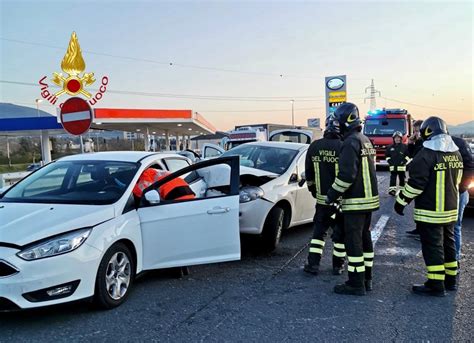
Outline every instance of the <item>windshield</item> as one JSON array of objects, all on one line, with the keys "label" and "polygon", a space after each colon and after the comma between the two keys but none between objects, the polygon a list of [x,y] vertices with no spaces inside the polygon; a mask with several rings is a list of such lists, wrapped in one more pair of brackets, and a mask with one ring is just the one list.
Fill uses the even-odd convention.
[{"label": "windshield", "polygon": [[286,132],[283,132],[277,133],[272,136],[271,135],[270,141],[285,142],[299,143],[310,144],[311,142],[311,138],[308,134],[300,132],[284,131]]},{"label": "windshield", "polygon": [[395,131],[400,131],[404,136],[406,133],[406,119],[398,119],[382,118],[380,119],[366,119],[364,126],[364,134],[368,136],[392,136]]},{"label": "windshield", "polygon": [[256,145],[243,145],[235,148],[224,153],[222,156],[240,156],[240,165],[254,168],[282,175],[287,170],[297,154],[298,154],[298,150]]},{"label": "windshield", "polygon": [[0,200],[0,202],[49,203],[70,204],[84,204],[99,205],[115,203],[123,194],[135,175],[139,165],[135,163],[108,161],[58,161],[48,165],[27,177],[8,190]]}]

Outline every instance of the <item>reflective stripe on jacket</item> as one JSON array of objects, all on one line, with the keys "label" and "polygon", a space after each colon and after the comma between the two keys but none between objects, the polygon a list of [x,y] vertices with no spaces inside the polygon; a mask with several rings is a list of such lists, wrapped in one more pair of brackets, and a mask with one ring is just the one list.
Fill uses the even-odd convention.
[{"label": "reflective stripe on jacket", "polygon": [[396,201],[405,207],[415,198],[414,221],[435,224],[446,224],[456,222],[458,218],[458,199],[459,195],[458,191],[462,176],[463,164],[461,154],[457,151],[451,152],[433,151],[424,147],[415,157],[411,163],[408,182],[398,196]]},{"label": "reflective stripe on jacket", "polygon": [[312,187],[315,191],[317,204],[326,205],[326,198],[327,192],[334,181],[338,171],[339,154],[342,146],[342,140],[336,136],[332,138],[325,137],[315,141],[309,146],[305,162],[305,172],[308,188]]},{"label": "reflective stripe on jacket", "polygon": [[333,190],[342,195],[342,212],[371,212],[379,209],[379,199],[375,167],[375,151],[369,139],[358,131],[349,133],[344,139],[341,152],[339,158],[339,172],[334,182],[331,186]]}]

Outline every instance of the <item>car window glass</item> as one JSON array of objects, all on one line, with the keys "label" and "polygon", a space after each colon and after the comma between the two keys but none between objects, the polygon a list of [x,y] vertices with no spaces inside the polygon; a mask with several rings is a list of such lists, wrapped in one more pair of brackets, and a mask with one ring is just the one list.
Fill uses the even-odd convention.
[{"label": "car window glass", "polygon": [[205,150],[205,157],[216,157],[221,155],[222,153],[222,152],[215,148],[211,147],[206,147]]},{"label": "car window glass", "polygon": [[53,169],[42,177],[36,179],[25,187],[22,192],[25,197],[33,196],[41,193],[59,190],[63,185],[63,181],[68,169],[66,166],[59,166]]},{"label": "car window glass", "polygon": [[169,172],[175,172],[190,165],[187,160],[183,159],[173,158],[168,158],[164,160],[166,161],[165,162]]},{"label": "car window glass", "polygon": [[136,172],[138,164],[134,163],[95,160],[91,161],[60,161],[49,164],[19,182],[7,191],[0,200],[6,202],[43,203],[76,204],[99,205],[113,203],[119,199],[128,187]]}]

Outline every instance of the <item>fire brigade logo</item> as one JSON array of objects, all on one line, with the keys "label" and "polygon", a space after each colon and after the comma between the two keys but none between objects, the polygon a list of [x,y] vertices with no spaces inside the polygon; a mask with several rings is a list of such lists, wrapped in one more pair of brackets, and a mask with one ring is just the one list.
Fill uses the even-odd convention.
[{"label": "fire brigade logo", "polygon": [[92,95],[83,88],[87,86],[91,85],[95,82],[94,73],[85,73],[81,76],[86,68],[77,36],[73,31],[67,51],[61,63],[61,68],[67,75],[65,76],[61,73],[54,73],[52,81],[58,86],[62,86],[62,89],[53,95],[58,97],[65,93],[73,96],[81,94],[90,99]]},{"label": "fire brigade logo", "polygon": [[44,76],[39,82],[41,89],[41,96],[52,104],[55,105],[59,97],[65,94],[72,96],[82,95],[88,99],[88,103],[92,106],[96,104],[103,96],[106,91],[109,80],[107,76],[103,76],[101,80],[101,84],[95,96],[85,89],[85,88],[94,84],[96,80],[93,72],[85,72],[86,66],[76,33],[74,31],[71,36],[67,50],[62,60],[61,65],[62,73],[53,72],[52,82],[62,89],[54,93],[49,91],[49,86],[46,82],[48,76]]}]

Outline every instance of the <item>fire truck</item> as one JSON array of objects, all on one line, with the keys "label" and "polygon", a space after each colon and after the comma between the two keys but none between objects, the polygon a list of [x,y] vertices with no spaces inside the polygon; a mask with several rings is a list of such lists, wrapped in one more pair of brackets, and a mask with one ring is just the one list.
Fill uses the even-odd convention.
[{"label": "fire truck", "polygon": [[383,109],[369,111],[365,119],[363,133],[370,139],[376,150],[376,163],[381,165],[388,164],[385,159],[385,151],[388,146],[394,142],[392,136],[394,132],[398,131],[402,133],[402,142],[407,145],[408,139],[413,134],[412,120],[411,116],[406,109]]}]

